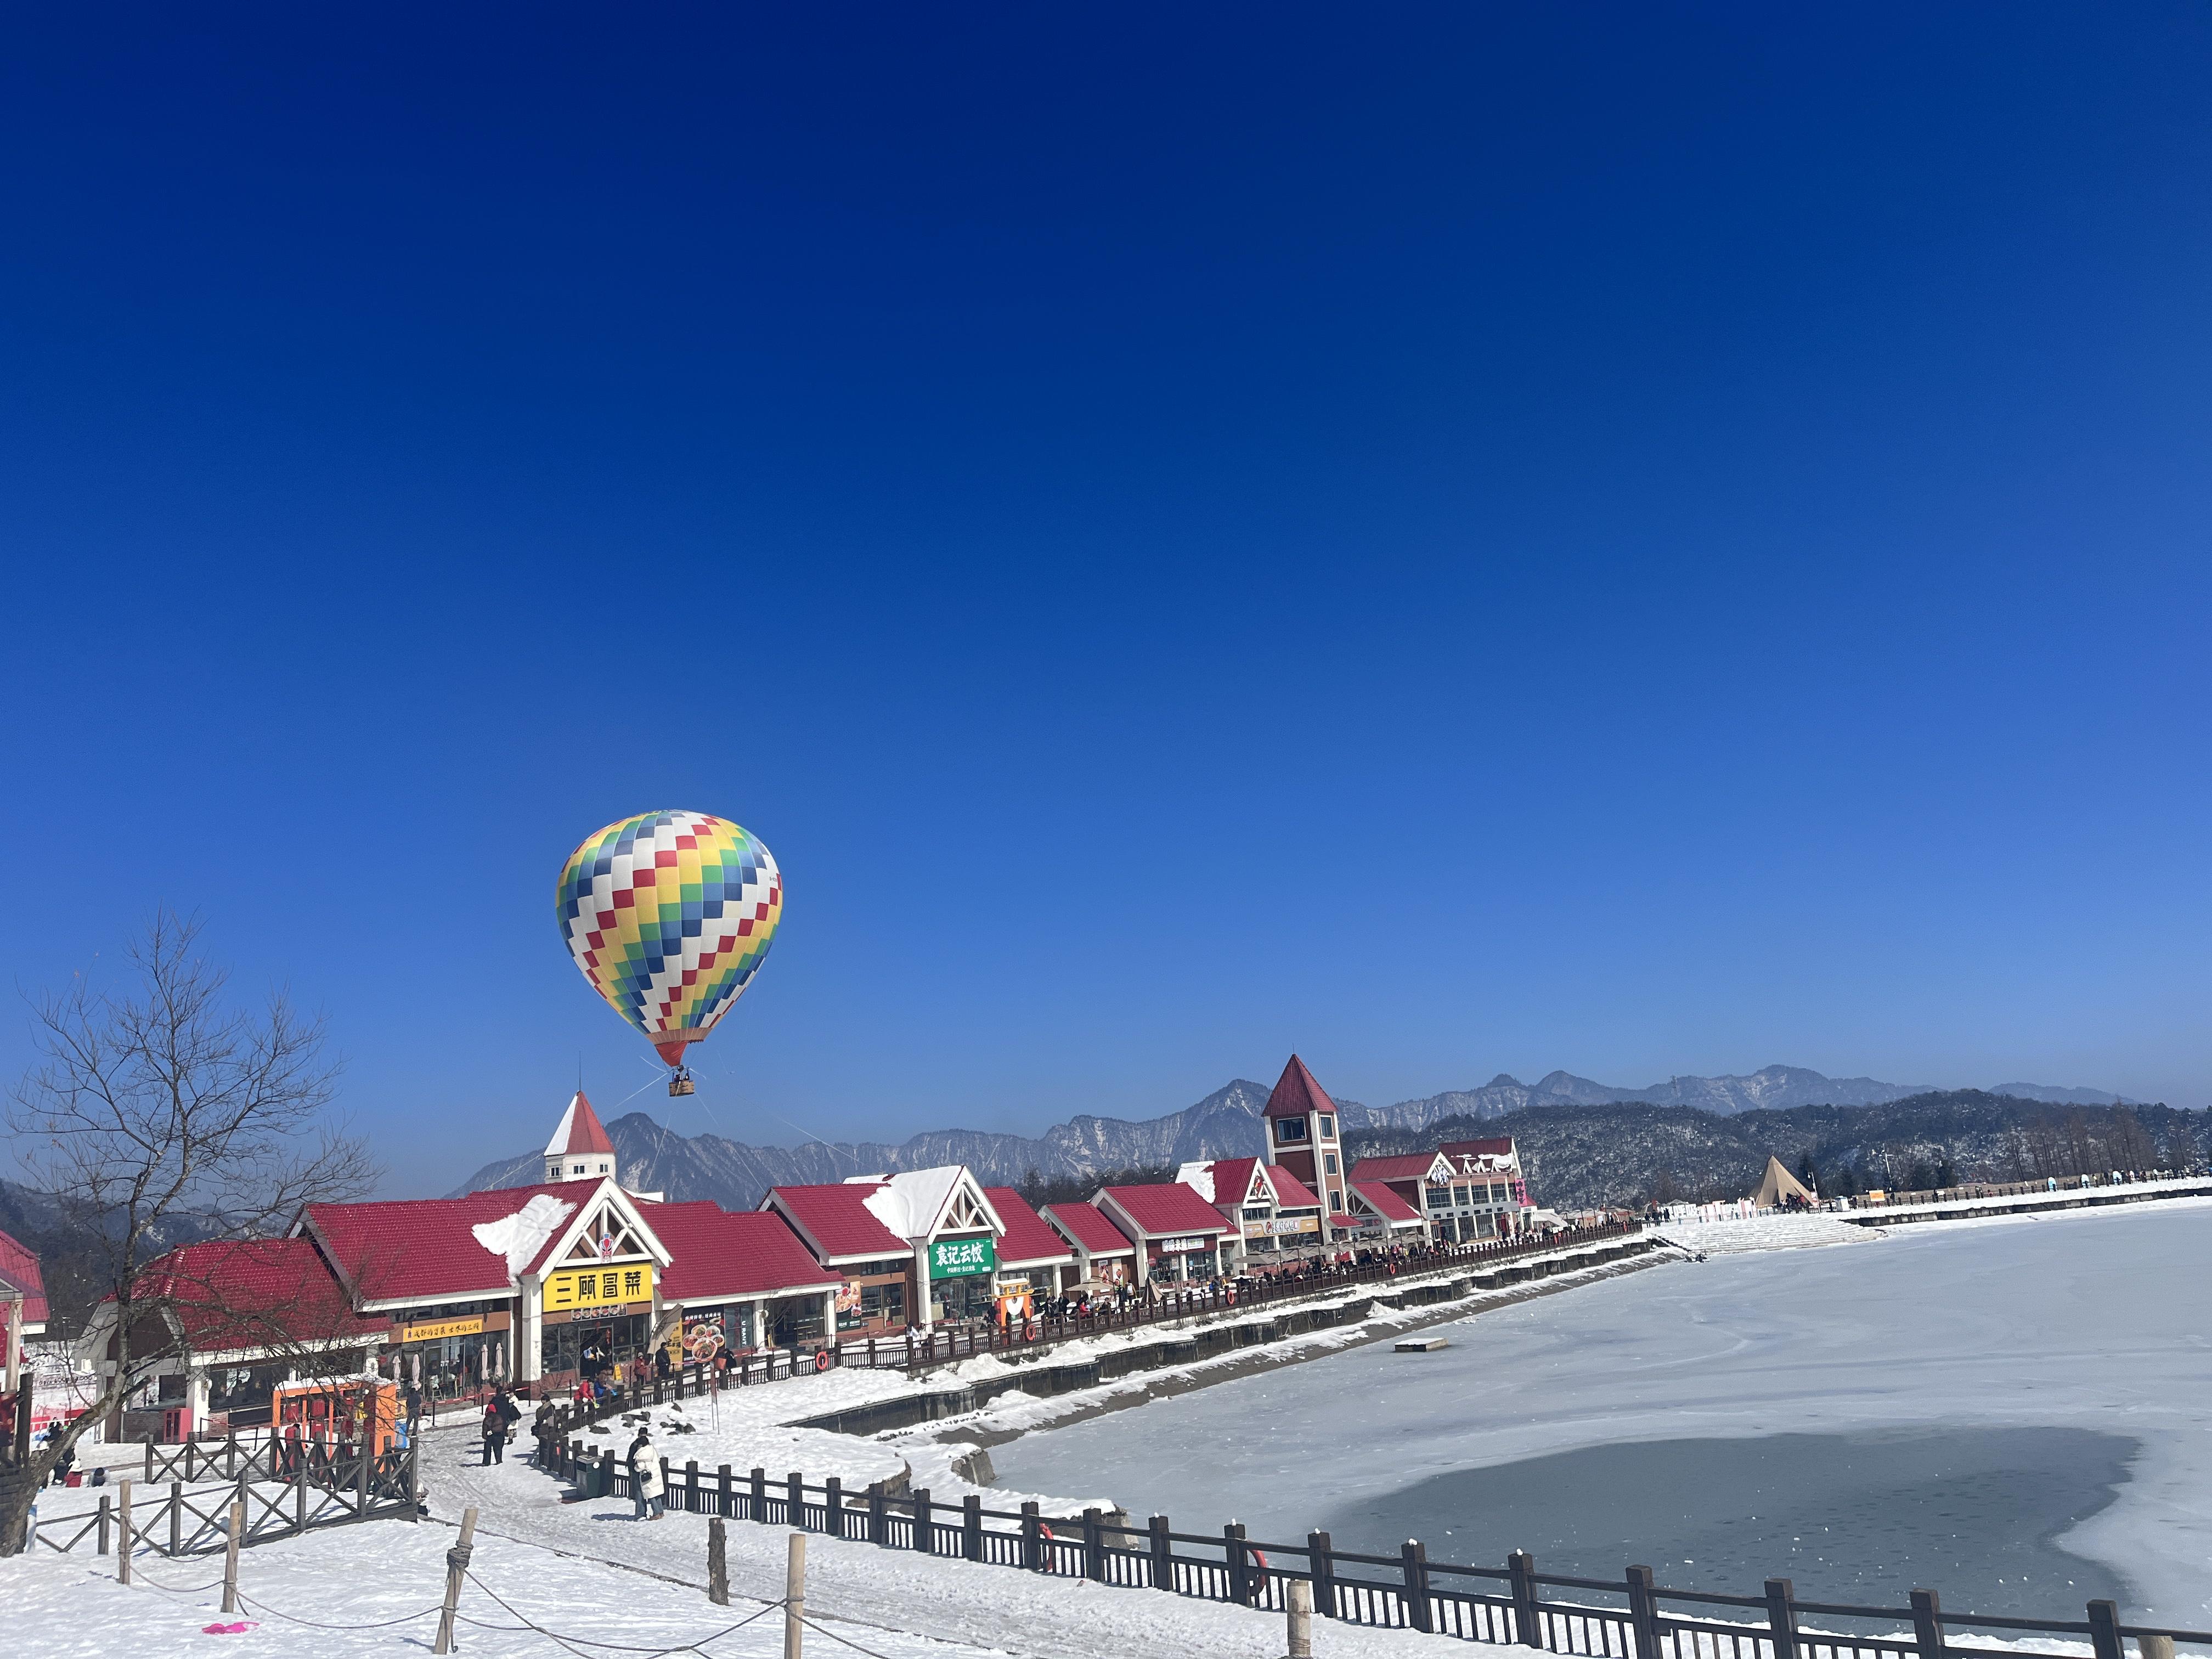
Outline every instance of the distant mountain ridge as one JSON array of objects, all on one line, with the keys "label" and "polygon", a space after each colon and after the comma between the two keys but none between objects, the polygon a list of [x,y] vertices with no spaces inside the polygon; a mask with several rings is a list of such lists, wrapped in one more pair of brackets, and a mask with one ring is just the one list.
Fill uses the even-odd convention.
[{"label": "distant mountain ridge", "polygon": [[[840,1181],[853,1175],[964,1163],[988,1184],[1019,1184],[1028,1175],[1075,1176],[1254,1153],[1268,1086],[1237,1079],[1183,1110],[1140,1121],[1083,1114],[1036,1137],[961,1129],[927,1131],[900,1143],[805,1144],[796,1147],[755,1146],[713,1133],[682,1137],[641,1111],[629,1114],[607,1125],[628,1187],[665,1192],[672,1200],[712,1199],[732,1208],[751,1208],[772,1186]],[[1616,1088],[1556,1070],[1531,1085],[1503,1073],[1484,1086],[1374,1108],[1340,1097],[1344,1131],[1419,1131],[1445,1119],[1486,1120],[1548,1108],[1644,1105],[1686,1107],[1723,1116],[1817,1106],[1875,1106],[1933,1092],[1927,1085],[1899,1085],[1864,1078],[1833,1079],[1808,1069],[1776,1065],[1745,1075],[1675,1078],[1643,1089]],[[487,1164],[455,1192],[532,1184],[542,1176],[543,1156],[534,1152]],[[2118,1096],[2014,1084],[1994,1092],[2057,1103],[2121,1104]]]}]

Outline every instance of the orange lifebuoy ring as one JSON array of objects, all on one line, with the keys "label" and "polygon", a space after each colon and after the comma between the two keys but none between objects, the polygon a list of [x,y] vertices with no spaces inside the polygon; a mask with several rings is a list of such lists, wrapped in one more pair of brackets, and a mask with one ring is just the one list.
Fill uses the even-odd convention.
[{"label": "orange lifebuoy ring", "polygon": [[1041,1322],[1032,1319],[1024,1325],[1022,1339],[1026,1342],[1032,1342],[1039,1339],[1042,1334]]},{"label": "orange lifebuoy ring", "polygon": [[817,1374],[825,1372],[831,1367],[831,1358],[830,1352],[826,1349],[818,1351],[816,1355],[813,1367]]}]

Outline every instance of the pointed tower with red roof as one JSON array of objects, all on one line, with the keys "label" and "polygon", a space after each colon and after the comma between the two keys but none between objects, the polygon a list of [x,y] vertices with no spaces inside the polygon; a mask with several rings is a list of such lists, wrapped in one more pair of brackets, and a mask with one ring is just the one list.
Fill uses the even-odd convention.
[{"label": "pointed tower with red roof", "polygon": [[1292,1174],[1321,1198],[1323,1243],[1352,1226],[1340,1138],[1338,1108],[1297,1055],[1292,1054],[1263,1111],[1266,1161]]},{"label": "pointed tower with red roof", "polygon": [[544,1151],[547,1182],[609,1179],[618,1182],[616,1150],[586,1095],[580,1090],[572,1097]]}]

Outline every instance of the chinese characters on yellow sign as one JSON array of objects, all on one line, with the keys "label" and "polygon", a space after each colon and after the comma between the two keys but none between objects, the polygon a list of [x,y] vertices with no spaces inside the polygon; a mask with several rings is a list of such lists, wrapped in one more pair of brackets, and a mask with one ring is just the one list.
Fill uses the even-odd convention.
[{"label": "chinese characters on yellow sign", "polygon": [[604,1267],[561,1268],[547,1274],[544,1280],[543,1306],[547,1312],[649,1300],[653,1292],[653,1267],[650,1263]]}]

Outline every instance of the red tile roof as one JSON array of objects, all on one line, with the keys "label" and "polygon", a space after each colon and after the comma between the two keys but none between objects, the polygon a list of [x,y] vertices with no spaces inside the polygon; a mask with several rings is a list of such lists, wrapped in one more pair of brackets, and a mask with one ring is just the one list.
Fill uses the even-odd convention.
[{"label": "red tile roof", "polygon": [[1042,1214],[1062,1235],[1073,1241],[1095,1257],[1133,1253],[1134,1243],[1102,1211],[1090,1202],[1064,1202],[1045,1206]]},{"label": "red tile roof", "polygon": [[792,1223],[799,1237],[825,1262],[909,1255],[911,1247],[866,1207],[866,1199],[880,1189],[882,1183],[855,1182],[830,1184],[778,1187],[772,1188],[761,1207],[780,1209]]},{"label": "red tile roof", "polygon": [[[1253,1170],[1261,1162],[1255,1158],[1219,1159],[1198,1166],[1185,1165],[1186,1170],[1194,1167],[1203,1168],[1211,1184],[1212,1194],[1208,1201],[1218,1207],[1234,1208],[1241,1205],[1249,1191]],[[1194,1185],[1201,1198],[1206,1198],[1206,1191]]]},{"label": "red tile roof", "polygon": [[150,1263],[139,1281],[139,1296],[171,1297],[189,1346],[197,1353],[289,1348],[380,1336],[387,1328],[385,1318],[355,1314],[344,1290],[312,1239],[296,1237],[255,1241],[213,1241],[184,1246]]},{"label": "red tile roof", "polygon": [[1338,1109],[1295,1053],[1291,1058],[1271,1095],[1263,1114],[1267,1118],[1303,1116],[1310,1112],[1334,1114]]},{"label": "red tile roof", "polygon": [[545,1150],[545,1156],[595,1154],[612,1157],[616,1150],[586,1097],[580,1089],[574,1096]]},{"label": "red tile roof", "polygon": [[1287,1170],[1279,1165],[1266,1166],[1267,1178],[1273,1188],[1278,1207],[1285,1209],[1319,1208],[1322,1201],[1314,1192]]},{"label": "red tile roof", "polygon": [[732,1212],[710,1201],[668,1204],[640,1200],[637,1206],[654,1236],[668,1249],[674,1259],[660,1278],[664,1298],[695,1305],[720,1299],[787,1294],[842,1284],[842,1275],[819,1264],[780,1214],[764,1212]]},{"label": "red tile roof", "polygon": [[984,1192],[1007,1231],[998,1241],[997,1255],[1001,1264],[1014,1265],[1073,1261],[1073,1249],[1012,1188],[987,1188]]},{"label": "red tile roof", "polygon": [[1422,1213],[1404,1201],[1392,1188],[1378,1181],[1364,1181],[1354,1179],[1351,1183],[1358,1194],[1385,1220],[1401,1222],[1422,1220]]},{"label": "red tile roof", "polygon": [[1177,1182],[1151,1184],[1113,1187],[1103,1189],[1103,1195],[1148,1236],[1223,1232],[1233,1230],[1217,1208],[1203,1200],[1193,1189]]},{"label": "red tile roof", "polygon": [[[455,1199],[312,1205],[306,1212],[306,1221],[363,1301],[369,1304],[424,1298],[467,1299],[513,1294],[516,1287],[505,1256],[486,1249],[473,1235],[473,1227],[513,1215],[539,1194],[580,1208],[591,1199],[599,1182],[574,1181],[522,1188],[489,1189]],[[550,1235],[525,1270],[535,1269],[554,1243]],[[573,1208],[556,1232],[574,1220]]]},{"label": "red tile roof", "polygon": [[49,1306],[44,1291],[40,1261],[35,1254],[5,1232],[0,1232],[0,1291],[24,1292],[23,1321],[26,1326],[44,1324],[49,1317]]},{"label": "red tile roof", "polygon": [[1417,1180],[1424,1178],[1435,1164],[1437,1154],[1431,1152],[1362,1158],[1353,1165],[1349,1176],[1354,1182],[1384,1181]]}]

